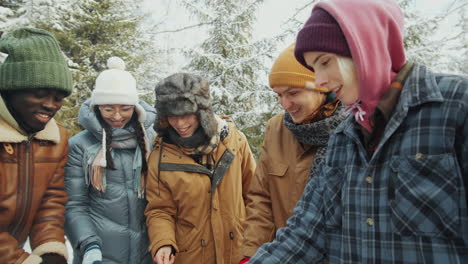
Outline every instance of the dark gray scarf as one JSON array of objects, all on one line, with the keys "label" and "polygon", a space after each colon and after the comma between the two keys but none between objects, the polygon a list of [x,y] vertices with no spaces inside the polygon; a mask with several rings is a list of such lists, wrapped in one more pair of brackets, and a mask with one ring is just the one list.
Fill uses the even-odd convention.
[{"label": "dark gray scarf", "polygon": [[169,128],[169,138],[172,143],[174,143],[179,146],[186,148],[196,148],[201,145],[205,145],[205,144],[209,143],[209,139],[200,125],[193,134],[193,135],[187,138],[182,138],[173,128]]},{"label": "dark gray scarf", "polygon": [[283,119],[285,125],[293,134],[296,139],[301,143],[307,145],[318,147],[314,159],[310,172],[309,179],[318,173],[318,168],[325,158],[326,151],[328,140],[329,138],[336,128],[346,116],[344,112],[344,107],[340,105],[330,117],[308,124],[295,124],[292,120],[291,116],[286,112]]}]

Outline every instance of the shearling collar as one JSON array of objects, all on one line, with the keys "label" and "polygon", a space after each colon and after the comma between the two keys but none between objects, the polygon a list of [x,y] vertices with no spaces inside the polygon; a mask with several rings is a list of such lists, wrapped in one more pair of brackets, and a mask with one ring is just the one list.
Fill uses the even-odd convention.
[{"label": "shearling collar", "polygon": [[[22,134],[15,129],[0,117],[0,142],[19,143],[28,140],[28,136]],[[51,141],[55,143],[60,143],[60,133],[58,125],[54,119],[51,119],[46,125],[44,129],[36,133],[33,137],[40,140],[44,140]]]}]

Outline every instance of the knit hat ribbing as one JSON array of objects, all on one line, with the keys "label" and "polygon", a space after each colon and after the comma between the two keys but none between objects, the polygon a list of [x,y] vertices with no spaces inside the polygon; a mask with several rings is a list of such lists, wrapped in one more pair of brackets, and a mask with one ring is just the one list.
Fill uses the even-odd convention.
[{"label": "knit hat ribbing", "polygon": [[271,70],[269,77],[269,84],[270,88],[277,86],[287,86],[291,87],[302,88],[307,87],[311,85],[314,86],[315,78],[314,73],[309,70],[302,65],[296,60],[294,56],[294,52],[295,44],[293,43],[280,54],[274,63]]},{"label": "knit hat ribbing", "polygon": [[72,93],[72,77],[67,64],[57,41],[51,33],[42,29],[28,28],[20,28],[4,35],[0,40],[0,52],[8,54],[7,58],[0,66],[0,90],[15,90],[43,88],[57,89],[63,91],[68,95]]},{"label": "knit hat ribbing", "polygon": [[321,8],[315,8],[303,27],[299,32],[296,38],[295,57],[301,64],[310,69],[314,70],[306,64],[303,55],[306,52],[315,51],[319,51],[332,53],[346,57],[352,57],[350,50],[345,37],[338,23],[328,12]]},{"label": "knit hat ribbing", "polygon": [[209,139],[217,133],[217,124],[211,103],[211,99],[208,81],[199,76],[187,73],[176,73],[166,78],[156,85],[155,89],[156,97],[156,103],[155,107],[158,113],[157,119],[155,123],[155,130],[160,134],[164,134],[165,127],[162,126],[163,119],[169,116],[177,116],[195,114],[198,116],[200,125]]},{"label": "knit hat ribbing", "polygon": [[[269,80],[270,88],[274,88],[276,86],[286,86],[298,88],[306,88],[311,89],[316,88],[315,81],[315,73],[309,69],[300,64],[295,57],[294,53],[295,49],[295,43],[293,43],[279,55],[274,64],[271,71],[269,76]],[[326,104],[334,100],[336,97],[334,93],[328,92],[325,103]]]}]

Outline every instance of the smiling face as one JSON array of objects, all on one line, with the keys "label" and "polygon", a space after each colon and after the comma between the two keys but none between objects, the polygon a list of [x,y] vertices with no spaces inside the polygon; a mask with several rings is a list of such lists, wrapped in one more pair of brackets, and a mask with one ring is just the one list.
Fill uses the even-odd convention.
[{"label": "smiling face", "polygon": [[355,103],[359,98],[359,87],[355,67],[350,58],[344,57],[340,57],[332,53],[320,52],[304,52],[304,58],[308,66],[312,67],[315,72],[315,82],[318,87],[325,88],[335,93],[337,98],[343,103],[347,105]]},{"label": "smiling face", "polygon": [[113,128],[123,128],[131,119],[134,112],[134,106],[132,105],[111,104],[107,105],[99,105],[99,110],[103,120]]},{"label": "smiling face", "polygon": [[38,132],[44,129],[46,125],[53,117],[62,106],[65,95],[64,92],[52,89],[26,89],[7,93],[2,95],[4,98],[7,105],[8,109],[19,125],[23,129],[29,134]]},{"label": "smiling face", "polygon": [[289,113],[294,123],[298,124],[302,123],[313,116],[314,114],[321,106],[325,101],[326,97],[325,94],[320,93],[320,92],[304,88],[300,88],[285,86],[278,86],[272,88],[279,98],[279,102],[283,109]]},{"label": "smiling face", "polygon": [[197,129],[199,126],[199,122],[198,117],[194,114],[189,114],[191,115],[175,116],[171,116],[167,117],[169,123],[174,130],[178,133],[180,137],[185,138],[191,137]]}]

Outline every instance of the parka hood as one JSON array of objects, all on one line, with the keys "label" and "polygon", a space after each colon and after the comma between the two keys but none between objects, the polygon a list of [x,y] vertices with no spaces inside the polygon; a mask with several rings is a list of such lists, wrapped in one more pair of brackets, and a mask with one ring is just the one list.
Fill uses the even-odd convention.
[{"label": "parka hood", "polygon": [[373,113],[378,103],[387,90],[391,83],[406,61],[403,42],[404,34],[404,16],[401,9],[395,1],[391,0],[329,0],[319,2],[313,9],[321,8],[325,10],[334,17],[340,26],[349,46],[356,69],[357,77],[360,87],[360,93],[359,98],[362,110],[366,112],[363,121],[357,120],[366,130],[371,131],[371,127],[369,122],[369,118]]}]

